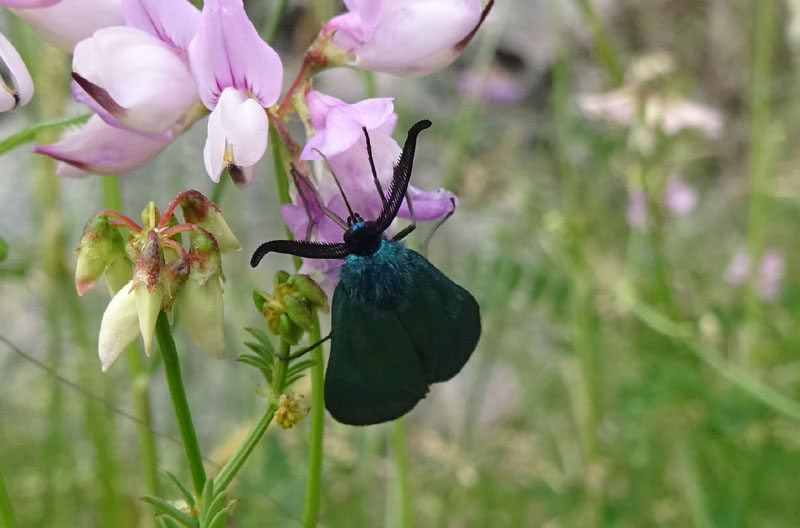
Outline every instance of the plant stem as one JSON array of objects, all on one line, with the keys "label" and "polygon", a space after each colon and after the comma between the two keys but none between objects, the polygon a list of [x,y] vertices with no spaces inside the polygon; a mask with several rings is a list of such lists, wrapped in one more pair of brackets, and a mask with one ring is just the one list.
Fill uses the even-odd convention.
[{"label": "plant stem", "polygon": [[[273,418],[278,406],[278,400],[282,391],[286,373],[287,363],[276,358],[274,368],[272,397],[258,421],[251,429],[236,451],[225,464],[214,479],[215,489],[224,490],[230,483],[244,464],[267,429]],[[279,347],[279,356],[289,356],[291,345],[281,339]]]},{"label": "plant stem", "polygon": [[206,478],[196,434],[182,380],[177,352],[167,317],[163,310],[159,314],[156,324],[156,336],[162,355],[169,392],[185,451],[196,493],[198,498],[202,493]]},{"label": "plant stem", "polygon": [[750,283],[745,308],[746,326],[745,363],[753,365],[757,338],[757,333],[761,316],[761,305],[755,283],[756,262],[763,252],[768,213],[768,205],[765,198],[769,182],[771,161],[770,106],[770,86],[775,34],[775,0],[763,0],[757,3],[755,18],[755,45],[753,71],[753,81],[750,104],[752,110],[750,131],[751,141],[750,166],[750,192],[748,230],[748,251],[751,261]]},{"label": "plant stem", "polygon": [[411,504],[411,497],[405,431],[405,421],[403,417],[396,419],[393,425],[393,434],[392,438],[393,454],[393,459],[395,471],[396,487],[398,503],[398,510],[400,518],[398,523],[401,528],[411,528],[414,526],[413,519],[413,514]]},{"label": "plant stem", "polygon": [[[311,386],[312,394],[310,423],[309,458],[303,519],[304,528],[312,528],[316,526],[319,512],[320,502],[322,463],[325,406],[324,401],[324,362],[322,346],[318,346],[310,352],[310,358],[316,363],[310,368],[311,374]],[[318,319],[315,314],[314,327],[308,338],[313,343],[319,341],[321,332]]]},{"label": "plant stem", "polygon": [[287,0],[279,0],[276,6],[275,6],[270,14],[270,19],[265,34],[265,40],[268,44],[273,42],[279,28],[281,20],[285,11],[287,4]]},{"label": "plant stem", "polygon": [[593,52],[597,60],[605,67],[612,79],[613,85],[616,87],[622,84],[624,73],[619,57],[608,35],[607,30],[590,0],[578,0],[579,7],[592,33],[594,44]]},{"label": "plant stem", "polygon": [[[137,341],[128,346],[125,353],[127,360],[135,415],[138,420],[136,424],[137,433],[139,440],[139,455],[142,474],[146,489],[151,495],[159,495],[158,453],[154,435],[151,426],[151,405],[149,391],[151,378],[146,369],[142,359],[142,355]],[[119,211],[123,210],[123,203],[119,180],[117,176],[104,176],[103,181],[104,206],[108,209]]]},{"label": "plant stem", "polygon": [[2,521],[2,525],[7,528],[17,528],[18,526],[11,503],[11,502],[6,489],[3,478],[2,471],[0,471],[0,521]]}]

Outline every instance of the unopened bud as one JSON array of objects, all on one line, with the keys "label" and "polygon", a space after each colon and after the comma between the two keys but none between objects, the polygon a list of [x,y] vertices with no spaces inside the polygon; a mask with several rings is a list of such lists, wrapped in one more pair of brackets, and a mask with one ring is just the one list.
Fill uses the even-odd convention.
[{"label": "unopened bud", "polygon": [[[77,252],[78,253],[75,276],[75,284],[78,294],[82,295],[92,287],[96,281],[103,273],[112,259],[116,258],[115,247],[122,248],[122,243],[121,235],[110,225],[108,217],[101,215],[96,215],[86,222]],[[131,278],[128,277],[125,282]]]},{"label": "unopened bud", "polygon": [[282,301],[285,311],[289,318],[303,330],[309,332],[313,330],[314,326],[314,320],[313,315],[306,303],[291,296],[285,296]]},{"label": "unopened bud", "polygon": [[232,231],[222,215],[218,207],[201,193],[195,190],[191,190],[181,194],[181,209],[186,222],[201,226],[213,235],[221,253],[226,253],[241,250],[241,243]]},{"label": "unopened bud", "polygon": [[183,324],[196,346],[213,357],[222,360],[225,356],[223,293],[219,278],[213,277],[200,284],[191,274],[189,278],[180,290],[176,300],[177,306],[180,312]]},{"label": "unopened bud", "polygon": [[285,341],[292,345],[297,345],[302,337],[303,335],[303,331],[301,327],[292,321],[288,314],[285,313],[279,316],[279,336]]},{"label": "unopened bud", "polygon": [[288,282],[295,287],[297,291],[302,297],[310,302],[313,307],[326,314],[329,312],[328,301],[327,296],[323,289],[312,279],[308,275],[296,274],[291,277]]},{"label": "unopened bud", "polygon": [[165,291],[163,282],[166,265],[157,234],[154,229],[148,232],[148,239],[137,261],[134,271],[133,286],[136,298],[136,305],[139,321],[140,331],[144,340],[145,354],[150,355],[157,316],[164,305]]},{"label": "unopened bud", "polygon": [[156,228],[160,220],[160,213],[154,202],[150,201],[147,205],[142,212],[141,217],[142,224],[144,232]]}]

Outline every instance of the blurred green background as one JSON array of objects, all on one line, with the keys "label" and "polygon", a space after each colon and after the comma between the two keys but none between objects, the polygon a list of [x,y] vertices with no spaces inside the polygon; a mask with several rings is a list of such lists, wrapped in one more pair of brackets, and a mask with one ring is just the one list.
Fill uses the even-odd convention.
[{"label": "blurred green background", "polygon": [[[418,147],[413,183],[427,189],[443,185],[460,195],[460,208],[430,244],[430,260],[474,294],[481,304],[484,335],[465,371],[434,390],[408,417],[406,425],[414,521],[422,527],[794,527],[800,522],[800,284],[794,274],[800,255],[800,175],[797,170],[800,112],[800,2],[707,0],[499,0],[485,26],[454,66],[421,80],[375,75],[376,93],[394,98],[401,130],[422,117],[435,122]],[[59,181],[50,162],[23,146],[1,157],[0,234],[9,247],[0,269],[0,334],[51,370],[41,369],[0,342],[0,470],[21,526],[154,526],[153,513],[137,498],[147,493],[140,468],[137,424],[130,420],[144,379],[130,376],[124,361],[102,376],[96,354],[96,335],[108,297],[102,285],[79,300],[72,285],[75,248],[85,219],[104,207],[102,177]],[[262,407],[256,371],[234,361],[246,337],[243,327],[264,324],[251,302],[251,290],[269,285],[274,270],[292,267],[290,258],[272,257],[257,271],[248,266],[250,252],[262,241],[284,235],[268,156],[248,189],[227,188],[218,204],[246,249],[224,258],[228,359],[220,363],[200,353],[177,326],[184,376],[203,451],[210,461],[224,459]],[[326,419],[321,527],[399,526],[389,427],[349,428]],[[241,500],[229,527],[301,527],[309,425],[303,421],[291,430],[270,429],[231,492]],[[28,108],[0,115],[2,138],[47,118],[85,112],[68,98],[70,58],[50,48],[6,10],[2,28],[24,55],[38,92]],[[206,133],[200,122],[145,168],[120,178],[124,213],[135,218],[150,199],[162,209],[177,192],[190,188],[213,193],[200,154]],[[326,0],[290,1],[275,42],[291,80],[320,23],[341,7]],[[161,370],[155,360],[150,391],[159,467],[188,476]],[[359,71],[323,71],[314,87],[354,103],[370,89]],[[247,1],[247,10],[257,25],[268,26],[274,2]]]}]

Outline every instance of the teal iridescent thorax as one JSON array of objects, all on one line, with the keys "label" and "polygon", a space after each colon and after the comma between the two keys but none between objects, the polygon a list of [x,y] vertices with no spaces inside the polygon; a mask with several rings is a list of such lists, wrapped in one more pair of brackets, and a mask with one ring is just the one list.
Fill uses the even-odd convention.
[{"label": "teal iridescent thorax", "polygon": [[352,254],[346,257],[345,262],[340,271],[338,288],[345,288],[351,298],[366,307],[383,310],[400,310],[410,301],[408,293],[412,285],[412,276],[414,272],[415,263],[410,256],[410,252],[402,242],[391,241],[382,236],[378,250],[369,255],[361,256]]}]

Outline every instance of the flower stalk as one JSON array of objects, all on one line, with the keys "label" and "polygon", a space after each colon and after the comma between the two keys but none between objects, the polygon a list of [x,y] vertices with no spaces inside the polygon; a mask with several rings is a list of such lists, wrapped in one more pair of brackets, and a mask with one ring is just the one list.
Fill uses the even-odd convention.
[{"label": "flower stalk", "polygon": [[[323,448],[325,403],[324,402],[324,362],[322,346],[318,346],[310,352],[310,357],[314,364],[310,369],[311,375],[311,398],[309,452],[309,457],[303,517],[303,524],[305,528],[311,528],[316,526],[320,505],[321,480]],[[309,342],[319,342],[320,336],[319,320],[315,313],[313,330],[309,335]]]},{"label": "flower stalk", "polygon": [[190,470],[196,494],[200,496],[206,481],[206,477],[198,442],[183,384],[177,352],[165,311],[161,310],[156,323],[156,338],[162,353],[169,392]]}]

